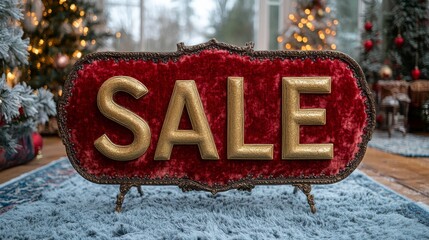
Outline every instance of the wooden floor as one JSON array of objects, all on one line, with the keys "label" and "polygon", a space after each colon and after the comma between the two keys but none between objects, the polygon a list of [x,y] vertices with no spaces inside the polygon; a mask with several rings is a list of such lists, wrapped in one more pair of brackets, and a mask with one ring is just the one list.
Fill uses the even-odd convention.
[{"label": "wooden floor", "polygon": [[[382,152],[376,149],[368,148],[364,159],[358,168],[378,182],[399,193],[415,201],[422,202],[429,205],[429,158],[409,158]],[[44,139],[44,146],[41,157],[34,160],[26,164],[0,171],[0,184],[32,170],[47,164],[61,157],[66,155],[64,146],[58,137],[48,137]]]}]

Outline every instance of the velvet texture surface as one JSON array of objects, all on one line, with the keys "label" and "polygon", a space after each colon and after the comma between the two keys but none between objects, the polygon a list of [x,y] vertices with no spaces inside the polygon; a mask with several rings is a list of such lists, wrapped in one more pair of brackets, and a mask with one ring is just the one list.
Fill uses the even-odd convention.
[{"label": "velvet texture surface", "polygon": [[[221,50],[205,50],[199,53],[183,56],[176,61],[158,62],[139,60],[95,60],[78,71],[74,83],[74,87],[66,105],[67,124],[79,166],[88,173],[95,176],[164,178],[165,176],[191,179],[211,185],[218,184],[222,185],[231,180],[237,180],[251,176],[260,178],[277,177],[330,176],[336,174],[355,158],[367,119],[365,100],[347,63],[337,59],[279,59],[253,60],[248,57]],[[313,76],[328,76],[332,77],[331,94],[300,94],[301,108],[326,108],[326,126],[300,126],[300,143],[334,143],[334,158],[330,160],[281,160],[281,79],[288,76],[308,77]],[[220,159],[215,161],[201,159],[197,145],[175,145],[169,161],[154,161],[154,153],[172,91],[176,80],[195,80],[206,115],[213,135]],[[118,104],[127,108],[146,120],[151,130],[151,144],[145,154],[133,161],[121,162],[110,160],[97,151],[92,143],[105,132],[115,144],[130,144],[134,138],[132,132],[102,115],[97,108],[96,97],[101,84],[112,76],[131,76],[142,82],[149,90],[148,94],[137,100],[130,95],[122,92],[117,93],[114,98]],[[227,101],[227,78],[230,76],[244,77],[245,119],[245,143],[274,144],[274,160],[230,160],[226,159]],[[185,110],[179,127],[187,130],[191,127]]]}]

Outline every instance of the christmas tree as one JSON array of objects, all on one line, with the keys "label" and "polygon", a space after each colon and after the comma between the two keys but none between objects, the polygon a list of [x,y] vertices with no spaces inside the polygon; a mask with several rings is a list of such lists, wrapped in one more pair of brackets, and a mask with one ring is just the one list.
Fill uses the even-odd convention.
[{"label": "christmas tree", "polygon": [[[380,10],[380,5],[378,0],[364,0],[365,5],[364,16],[364,28],[361,35],[362,45],[360,57],[359,61],[363,71],[365,73],[367,81],[371,83],[375,83],[379,77],[378,73],[379,73],[381,66],[381,59],[382,57],[380,53],[380,35],[378,25],[378,21],[377,17]],[[387,79],[391,77],[391,73],[387,70],[382,77]]]},{"label": "christmas tree", "polygon": [[28,51],[27,53],[28,39],[22,39],[23,32],[18,22],[23,16],[17,0],[3,0],[0,6],[0,105],[0,154],[3,150],[8,155],[13,154],[18,146],[19,139],[35,130],[37,124],[43,123],[47,121],[49,116],[56,114],[55,102],[52,99],[52,94],[41,87],[35,94],[31,88],[24,83],[15,85],[14,87],[10,87],[6,81],[6,75],[13,80],[16,76],[13,72],[14,68],[27,63]]},{"label": "christmas tree", "polygon": [[284,30],[282,34],[278,36],[277,41],[282,44],[285,49],[290,50],[324,50],[329,49],[336,50],[336,45],[334,42],[336,34],[336,27],[339,23],[339,21],[331,16],[331,8],[327,6],[326,1],[322,0],[305,0],[301,1],[296,1],[295,5],[296,7],[296,12],[288,15],[291,25]]},{"label": "christmas tree", "polygon": [[80,58],[88,53],[93,52],[102,45],[105,39],[110,36],[105,30],[105,22],[101,9],[96,6],[96,2],[81,0],[28,0],[25,4],[25,19],[23,23],[25,35],[30,38],[30,44],[28,48],[30,54],[28,70],[24,72],[23,80],[34,88],[46,87],[50,90],[57,96],[62,94],[62,86],[73,64]]},{"label": "christmas tree", "polygon": [[392,2],[392,10],[387,13],[385,21],[386,31],[385,41],[387,56],[393,67],[394,78],[402,78],[407,80],[416,79],[425,79],[429,78],[429,9],[427,0],[396,0]]}]

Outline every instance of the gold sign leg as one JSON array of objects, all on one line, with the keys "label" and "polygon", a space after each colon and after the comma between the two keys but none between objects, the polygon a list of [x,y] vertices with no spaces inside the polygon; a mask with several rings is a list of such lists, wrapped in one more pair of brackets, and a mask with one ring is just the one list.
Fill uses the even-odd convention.
[{"label": "gold sign leg", "polygon": [[298,187],[294,186],[293,194],[296,194],[298,191]]},{"label": "gold sign leg", "polygon": [[121,212],[123,203],[125,196],[133,186],[136,187],[140,196],[143,196],[143,192],[141,186],[142,185],[125,184],[121,184],[120,187],[120,191],[118,195],[117,196],[116,206],[115,211],[117,212]]},{"label": "gold sign leg", "polygon": [[139,196],[143,196],[143,193],[141,185],[135,187],[137,188],[139,194],[141,195]]},{"label": "gold sign leg", "polygon": [[314,201],[314,197],[311,193],[311,185],[309,184],[294,184],[293,186],[295,187],[293,192],[295,195],[299,188],[299,190],[300,190],[306,195],[308,204],[309,204],[311,211],[313,214],[316,213],[315,203]]},{"label": "gold sign leg", "polygon": [[117,212],[121,212],[122,208],[123,201],[125,196],[128,192],[132,186],[133,185],[125,184],[121,184],[120,187],[120,191],[118,195],[117,196],[116,206],[115,211]]}]

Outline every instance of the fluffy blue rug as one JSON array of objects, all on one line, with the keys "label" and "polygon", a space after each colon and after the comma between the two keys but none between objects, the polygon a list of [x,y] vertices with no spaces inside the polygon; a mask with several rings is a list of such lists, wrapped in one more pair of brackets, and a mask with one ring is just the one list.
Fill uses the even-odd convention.
[{"label": "fluffy blue rug", "polygon": [[[123,213],[114,213],[115,198],[119,186],[99,185],[87,181],[75,174],[61,184],[57,183],[49,187],[32,202],[17,204],[4,213],[0,215],[0,239],[172,239],[360,239],[429,239],[429,213],[425,205],[418,205],[390,191],[371,180],[358,170],[345,180],[337,184],[314,186],[314,192],[318,213],[311,214],[303,194],[292,195],[292,186],[258,186],[250,193],[233,190],[213,196],[204,192],[194,192],[182,193],[177,187],[165,186],[143,186],[144,196],[140,197],[135,188],[125,198]],[[56,164],[67,164],[64,159],[43,170],[54,168]],[[18,181],[25,181],[31,174]],[[23,194],[17,189],[16,194]],[[8,187],[6,183],[2,188]]]},{"label": "fluffy blue rug", "polygon": [[404,156],[409,157],[429,157],[429,136],[421,136],[414,134],[409,133],[404,136],[398,132],[394,132],[391,138],[388,137],[388,133],[384,131],[374,131],[371,141],[368,144],[368,146],[387,152]]}]

